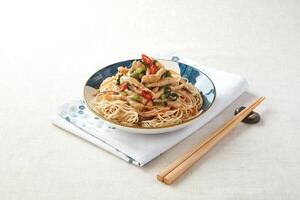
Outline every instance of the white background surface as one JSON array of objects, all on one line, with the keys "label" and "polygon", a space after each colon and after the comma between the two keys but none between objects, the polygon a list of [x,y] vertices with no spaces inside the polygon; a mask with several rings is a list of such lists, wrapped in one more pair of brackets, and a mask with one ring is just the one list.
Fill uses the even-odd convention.
[{"label": "white background surface", "polygon": [[[121,199],[262,199],[300,199],[300,175],[299,91],[300,63],[300,8],[299,1],[179,1],[33,1],[0,1],[0,87],[1,91],[0,118],[0,199]],[[248,95],[244,95],[238,102],[198,132],[142,168],[135,167],[51,125],[50,120],[52,114],[61,103],[82,96],[82,88],[87,78],[101,66],[122,59],[126,55],[153,51],[176,51],[185,56],[211,67],[239,74],[247,78],[250,85],[249,91],[253,96],[266,95],[267,101],[258,109],[264,118],[258,126],[240,125],[223,141],[190,170],[174,186],[165,186],[154,179],[156,173],[231,117],[233,109],[242,102],[248,102]]]}]

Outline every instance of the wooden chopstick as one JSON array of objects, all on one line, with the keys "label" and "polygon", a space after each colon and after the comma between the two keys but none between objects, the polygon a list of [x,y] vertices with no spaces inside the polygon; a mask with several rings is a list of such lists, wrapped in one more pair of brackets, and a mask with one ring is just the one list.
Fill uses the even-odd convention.
[{"label": "wooden chopstick", "polygon": [[182,156],[176,160],[168,166],[157,175],[157,179],[162,182],[166,184],[171,184],[181,175],[189,168],[194,164],[206,153],[222,139],[235,127],[252,111],[266,98],[262,97],[258,99],[245,109],[241,111],[238,115],[235,116],[225,124],[204,140]]},{"label": "wooden chopstick", "polygon": [[235,116],[229,121],[221,127],[214,132],[214,133],[210,135],[205,139],[200,143],[202,144],[197,145],[193,148],[178,159],[176,160],[163,170],[157,175],[157,179],[163,182],[163,178],[179,165],[183,162],[188,158],[200,148],[216,136],[228,126],[233,122],[241,115],[247,111],[247,109],[244,109],[240,114]]}]

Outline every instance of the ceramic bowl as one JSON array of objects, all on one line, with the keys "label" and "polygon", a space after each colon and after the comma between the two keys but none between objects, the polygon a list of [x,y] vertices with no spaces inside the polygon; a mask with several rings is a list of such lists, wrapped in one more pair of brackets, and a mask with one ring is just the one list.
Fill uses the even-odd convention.
[{"label": "ceramic bowl", "polygon": [[213,104],[216,97],[216,89],[211,79],[204,73],[200,70],[186,64],[169,60],[157,59],[163,65],[168,69],[175,71],[183,77],[187,78],[201,93],[203,100],[202,113],[196,117],[192,119],[177,125],[167,126],[168,127],[154,128],[132,127],[123,125],[107,119],[99,113],[98,113],[93,104],[94,94],[96,89],[98,89],[103,80],[104,80],[108,77],[115,75],[119,66],[124,66],[129,67],[133,61],[139,59],[133,59],[115,63],[105,67],[99,70],[90,77],[86,83],[84,87],[84,97],[88,108],[92,111],[103,120],[116,128],[127,132],[131,132],[143,134],[156,134],[160,133],[171,132],[182,128],[187,126],[205,114]]}]

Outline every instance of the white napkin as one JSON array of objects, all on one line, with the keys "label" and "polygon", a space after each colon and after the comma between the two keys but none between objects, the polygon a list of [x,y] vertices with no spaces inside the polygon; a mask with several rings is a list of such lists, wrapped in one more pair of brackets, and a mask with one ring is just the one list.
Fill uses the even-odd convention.
[{"label": "white napkin", "polygon": [[61,106],[58,112],[53,117],[52,123],[70,132],[125,160],[130,163],[140,166],[142,166],[181,141],[201,127],[217,115],[241,95],[247,89],[247,81],[243,78],[239,76],[201,66],[190,60],[185,59],[173,54],[165,58],[179,61],[198,68],[207,74],[215,84],[217,96],[213,106],[202,116],[198,118],[196,122],[184,128],[174,132],[152,135],[146,135],[124,132],[108,125],[102,121],[86,108],[84,100],[79,100],[67,103]]}]

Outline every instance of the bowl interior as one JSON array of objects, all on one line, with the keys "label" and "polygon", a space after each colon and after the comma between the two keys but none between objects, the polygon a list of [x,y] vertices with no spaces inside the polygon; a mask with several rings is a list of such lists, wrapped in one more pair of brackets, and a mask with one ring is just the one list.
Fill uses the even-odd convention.
[{"label": "bowl interior", "polygon": [[[191,121],[199,117],[209,109],[213,103],[215,99],[216,95],[216,90],[214,85],[210,78],[205,74],[201,71],[193,67],[186,64],[181,63],[168,60],[158,59],[158,61],[162,63],[166,68],[175,71],[181,75],[189,80],[189,82],[193,84],[200,91],[202,91],[203,104],[202,108],[203,112],[197,117],[191,120]],[[87,105],[91,111],[92,111],[101,118],[106,121],[113,125],[114,125],[118,128],[123,128],[128,131],[137,132],[137,130],[143,129],[151,129],[155,132],[167,131],[168,127],[158,128],[149,128],[133,127],[129,127],[122,125],[116,123],[110,120],[105,119],[101,114],[97,113],[95,108],[92,102],[94,97],[95,90],[99,88],[100,84],[108,77],[113,76],[117,73],[118,66],[124,66],[129,67],[133,61],[138,59],[133,59],[131,60],[127,60],[112,64],[103,68],[99,70],[89,78],[84,88],[84,97]],[[181,126],[175,125],[173,126],[183,127],[181,123]],[[148,130],[149,133],[152,130]]]}]

